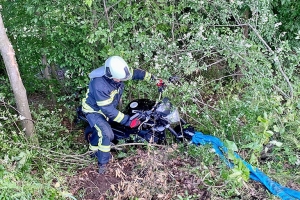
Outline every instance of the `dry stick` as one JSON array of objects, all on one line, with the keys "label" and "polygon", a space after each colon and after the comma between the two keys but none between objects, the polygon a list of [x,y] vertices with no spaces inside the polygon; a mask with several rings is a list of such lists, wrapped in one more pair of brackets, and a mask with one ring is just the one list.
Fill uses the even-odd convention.
[{"label": "dry stick", "polygon": [[[171,55],[173,56],[177,56],[182,55],[188,53],[195,53],[202,52],[203,54],[203,50],[191,50],[187,52],[186,50],[182,51],[183,50],[177,50],[179,51],[175,51],[177,52]],[[197,60],[202,60],[204,58],[208,56],[204,56],[201,58]],[[211,54],[215,54],[218,52],[214,52]]]},{"label": "dry stick", "polygon": [[208,68],[221,62],[225,60],[225,58],[224,58],[222,59],[221,59],[213,63],[208,65],[207,68]]},{"label": "dry stick", "polygon": [[[218,127],[219,127],[219,123],[210,115],[207,113],[205,114],[211,119],[213,124]],[[206,104],[201,102],[196,98],[198,100],[194,102],[200,107],[197,103],[198,102],[213,109],[217,111],[221,111],[220,110],[210,106]]]},{"label": "dry stick", "polygon": [[[172,32],[171,30],[172,34],[172,39],[174,43],[175,40],[174,33],[175,25],[173,20],[172,27]],[[175,56],[176,62],[178,62],[178,58],[179,57]],[[172,19],[175,19],[174,14],[173,12],[172,15]]]},{"label": "dry stick", "polygon": [[69,158],[60,157],[56,156],[54,156],[50,154],[51,156],[48,155],[42,152],[40,153],[42,154],[47,158],[54,161],[63,163],[67,163],[72,164],[70,163],[76,164],[74,163],[83,165],[91,162],[91,160],[86,160],[73,157]]},{"label": "dry stick", "polygon": [[43,155],[48,159],[58,163],[69,164],[84,166],[87,166],[85,165],[89,163],[87,162],[83,163],[70,161],[68,160],[63,160],[55,158],[49,157],[51,156]]},{"label": "dry stick", "polygon": [[185,115],[194,121],[198,124],[201,124],[201,122],[198,122],[200,121],[196,119],[189,115],[190,114],[185,113]]},{"label": "dry stick", "polygon": [[[197,102],[212,109],[216,111],[220,111],[220,110],[209,105],[200,101],[194,96],[194,99],[193,97],[194,102]],[[196,104],[199,106],[197,103]]]}]

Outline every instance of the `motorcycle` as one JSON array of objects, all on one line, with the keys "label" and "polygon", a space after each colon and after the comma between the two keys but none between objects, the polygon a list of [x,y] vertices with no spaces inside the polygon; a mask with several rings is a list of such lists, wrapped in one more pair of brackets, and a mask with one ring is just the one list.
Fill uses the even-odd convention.
[{"label": "motorcycle", "polygon": [[[164,90],[167,85],[160,79],[157,84],[159,95],[159,100],[155,101],[148,99],[137,99],[130,102],[124,109],[123,113],[129,115],[131,120],[138,118],[140,123],[137,127],[133,128],[125,126],[115,122],[110,122],[110,124],[114,134],[113,144],[117,144],[121,141],[128,143],[144,142],[160,144],[167,144],[167,132],[171,133],[175,142],[190,141],[194,134],[194,127],[188,124],[185,120],[181,118],[177,109],[177,108],[172,105],[169,98],[165,97],[161,99]],[[88,123],[85,115],[80,105],[77,109],[77,122],[83,121],[85,125],[84,135],[87,142],[89,137],[96,129],[94,127],[90,127]],[[170,82],[174,81],[174,76],[169,79]]]}]

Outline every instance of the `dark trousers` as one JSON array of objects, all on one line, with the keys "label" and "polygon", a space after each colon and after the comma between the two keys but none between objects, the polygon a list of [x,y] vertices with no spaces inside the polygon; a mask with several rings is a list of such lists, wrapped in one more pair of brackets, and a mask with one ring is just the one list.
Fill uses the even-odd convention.
[{"label": "dark trousers", "polygon": [[110,152],[110,148],[111,148],[110,144],[114,137],[114,135],[110,125],[106,119],[105,120],[104,116],[98,113],[90,113],[92,114],[87,114],[87,119],[91,127],[93,127],[94,131],[93,130],[92,134],[89,139],[90,144],[89,148],[94,151],[96,151],[95,154],[98,160],[98,164],[102,165],[108,163],[111,157]]}]

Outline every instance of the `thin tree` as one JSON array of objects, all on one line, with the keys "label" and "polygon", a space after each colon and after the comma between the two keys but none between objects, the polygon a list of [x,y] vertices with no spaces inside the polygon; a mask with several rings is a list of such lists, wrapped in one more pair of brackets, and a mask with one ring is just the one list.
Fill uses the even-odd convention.
[{"label": "thin tree", "polygon": [[5,29],[1,14],[1,11],[0,13],[0,50],[6,69],[10,82],[14,95],[18,111],[19,111],[22,126],[25,131],[26,136],[31,139],[33,139],[34,133],[34,126],[31,115],[28,102],[26,90],[23,84],[19,71],[18,66],[15,55],[15,52],[12,46],[6,33],[6,29]]}]

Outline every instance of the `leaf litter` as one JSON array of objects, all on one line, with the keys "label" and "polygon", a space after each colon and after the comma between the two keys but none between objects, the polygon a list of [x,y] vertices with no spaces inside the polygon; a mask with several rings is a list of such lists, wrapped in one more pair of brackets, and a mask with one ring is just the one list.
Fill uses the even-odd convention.
[{"label": "leaf litter", "polygon": [[[192,167],[202,171],[201,163],[195,160],[172,154],[175,148],[165,147],[161,147],[155,150],[151,150],[137,147],[136,154],[122,159],[112,159],[108,164],[108,171],[103,175],[98,175],[96,162],[82,169],[78,170],[77,174],[68,178],[69,187],[73,196],[79,199],[93,200],[106,199],[118,200],[138,198],[139,200],[172,199],[180,199],[180,197],[189,197],[189,199],[224,199],[224,197],[213,196],[212,190],[226,190],[226,183],[219,183],[219,185],[210,185],[205,182],[205,177],[198,174],[189,169]],[[245,184],[245,187],[240,190],[244,190],[242,195],[236,195],[238,199],[269,199],[268,193],[262,185],[253,181],[250,181]],[[207,174],[214,179],[219,173],[217,168],[211,168]]]}]

